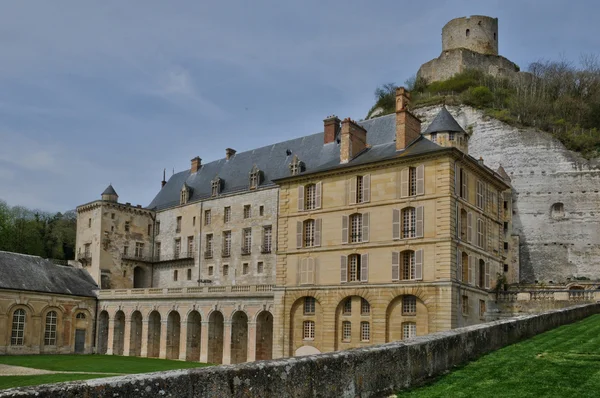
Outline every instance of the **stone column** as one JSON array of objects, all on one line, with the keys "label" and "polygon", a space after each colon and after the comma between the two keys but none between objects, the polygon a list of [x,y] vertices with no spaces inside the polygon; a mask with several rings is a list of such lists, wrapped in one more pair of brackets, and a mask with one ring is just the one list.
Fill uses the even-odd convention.
[{"label": "stone column", "polygon": [[180,323],[180,327],[179,356],[179,360],[185,361],[186,359],[187,347],[187,321],[183,321],[181,322]]},{"label": "stone column", "polygon": [[131,327],[131,318],[125,318],[124,330],[123,335],[124,333],[123,352],[123,356],[128,356],[130,355]]},{"label": "stone column", "polygon": [[108,327],[107,346],[107,350],[106,354],[108,355],[112,355],[113,353],[114,333],[114,317],[110,317],[108,323]]},{"label": "stone column", "polygon": [[290,329],[289,331],[290,320],[288,319],[289,315],[285,306],[286,304],[284,299],[285,291],[275,291],[274,294],[273,319],[273,346],[272,351],[273,359],[281,358],[288,356],[289,339]]},{"label": "stone column", "polygon": [[231,353],[232,331],[232,322],[229,320],[224,321],[223,340],[223,360],[222,364],[231,364]]},{"label": "stone column", "polygon": [[252,322],[248,321],[248,340],[247,345],[248,349],[247,356],[247,362],[251,362],[256,360],[256,342],[257,326],[256,322]]},{"label": "stone column", "polygon": [[148,355],[148,322],[150,322],[146,319],[142,320],[141,342],[141,349],[140,356],[143,357],[147,357]]},{"label": "stone column", "polygon": [[166,359],[167,355],[167,331],[168,321],[166,320],[162,320],[161,323],[160,344],[159,358],[164,359]]},{"label": "stone column", "polygon": [[200,362],[206,363],[208,359],[208,344],[209,338],[208,340],[209,334],[208,336],[209,322],[207,321],[201,321],[201,335],[200,358]]}]

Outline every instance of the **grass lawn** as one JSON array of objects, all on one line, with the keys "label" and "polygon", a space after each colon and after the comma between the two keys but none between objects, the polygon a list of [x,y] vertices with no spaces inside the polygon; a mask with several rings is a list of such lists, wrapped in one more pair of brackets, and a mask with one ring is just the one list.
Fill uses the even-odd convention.
[{"label": "grass lawn", "polygon": [[513,397],[595,397],[600,395],[600,315],[594,315],[576,323],[560,327],[520,343],[509,346],[485,356],[461,368],[439,378],[430,385],[400,393],[396,396],[403,398],[414,397],[484,397],[492,396]]}]

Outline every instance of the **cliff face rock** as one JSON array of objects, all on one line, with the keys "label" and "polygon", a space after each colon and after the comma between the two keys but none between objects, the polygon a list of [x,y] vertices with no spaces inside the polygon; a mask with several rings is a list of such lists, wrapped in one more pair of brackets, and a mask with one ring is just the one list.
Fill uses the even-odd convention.
[{"label": "cliff face rock", "polygon": [[[476,158],[483,157],[485,164],[495,170],[502,165],[512,180],[513,192],[513,221],[514,233],[520,236],[520,278],[522,282],[565,282],[567,278],[584,277],[600,280],[600,159],[588,161],[577,153],[568,150],[557,140],[547,133],[534,129],[523,129],[510,126],[495,119],[485,116],[483,112],[467,106],[448,107],[448,109],[465,130],[472,131],[469,147],[469,154]],[[415,109],[416,114],[421,118],[424,130],[439,110],[440,106]]]}]

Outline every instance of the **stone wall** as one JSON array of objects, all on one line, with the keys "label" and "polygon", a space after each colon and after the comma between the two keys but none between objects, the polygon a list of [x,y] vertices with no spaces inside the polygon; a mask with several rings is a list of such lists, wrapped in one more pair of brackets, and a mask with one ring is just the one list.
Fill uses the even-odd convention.
[{"label": "stone wall", "polygon": [[8,390],[0,392],[0,397],[36,397],[40,398],[129,396],[150,397],[160,396],[189,397],[359,397],[384,396],[420,384],[441,374],[454,367],[476,359],[485,354],[557,327],[577,321],[600,312],[600,304],[590,304],[463,328],[416,338],[406,342],[399,342],[326,354],[257,362],[248,364],[117,377],[112,378]]}]

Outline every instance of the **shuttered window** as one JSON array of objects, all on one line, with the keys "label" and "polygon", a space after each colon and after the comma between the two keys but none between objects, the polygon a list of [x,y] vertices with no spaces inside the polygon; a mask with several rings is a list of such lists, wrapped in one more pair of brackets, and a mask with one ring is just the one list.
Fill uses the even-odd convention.
[{"label": "shuttered window", "polygon": [[401,170],[400,175],[400,197],[406,197],[410,196],[423,195],[425,192],[425,172],[424,165],[420,165],[416,167],[407,167]]}]

